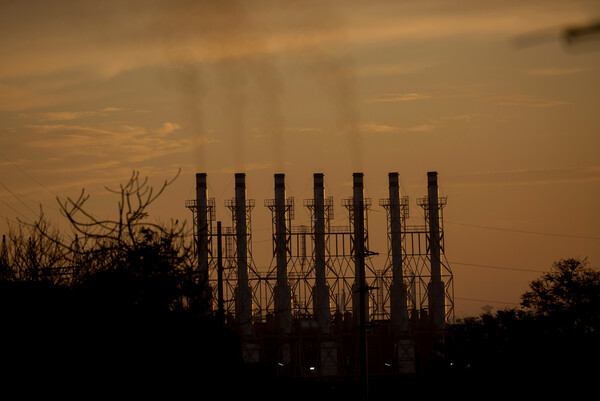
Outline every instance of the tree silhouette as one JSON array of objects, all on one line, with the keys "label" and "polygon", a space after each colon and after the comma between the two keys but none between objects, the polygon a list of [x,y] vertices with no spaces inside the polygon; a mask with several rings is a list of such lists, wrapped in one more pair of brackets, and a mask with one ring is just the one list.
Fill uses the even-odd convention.
[{"label": "tree silhouette", "polygon": [[2,242],[2,249],[0,253],[0,281],[43,281],[55,284],[64,284],[67,279],[67,264],[65,248],[60,245],[59,234],[57,230],[51,228],[47,221],[42,219],[35,223],[38,227],[22,223],[16,226],[11,226],[7,238],[4,234]]},{"label": "tree silhouette", "polygon": [[171,310],[175,308],[192,308],[199,312],[198,308],[207,308],[207,300],[200,300],[200,287],[206,284],[199,282],[191,238],[185,224],[174,220],[167,224],[160,224],[149,220],[149,208],[177,178],[179,174],[170,180],[166,180],[157,189],[149,185],[148,178],[142,178],[135,170],[128,181],[115,189],[107,188],[109,192],[117,196],[116,213],[113,218],[99,218],[86,206],[90,197],[83,189],[77,198],[58,199],[61,213],[68,221],[75,236],[66,240],[51,230],[43,215],[36,222],[33,229],[37,236],[62,251],[63,263],[68,265],[72,286],[84,285],[87,292],[94,292],[93,288],[104,288],[97,295],[104,293],[111,294],[110,299],[101,302],[121,303],[122,308],[133,305],[152,310]]},{"label": "tree silhouette", "polygon": [[563,325],[563,329],[570,329],[585,332],[600,330],[600,272],[589,267],[586,259],[569,258],[554,263],[552,272],[544,274],[541,278],[530,282],[530,290],[523,294],[521,305],[538,316],[553,319]]},{"label": "tree silhouette", "polygon": [[583,394],[593,385],[597,372],[597,361],[600,356],[600,306],[600,272],[588,267],[587,260],[570,258],[557,261],[550,272],[531,282],[528,290],[522,296],[522,308],[510,308],[463,319],[448,328],[445,346],[446,366],[448,375],[459,383],[461,379],[470,380],[469,385],[487,389],[492,380],[506,385],[493,387],[496,396],[506,389],[509,396],[517,390],[521,396],[524,390],[537,398],[548,395],[555,396],[557,391],[568,389],[570,395]]},{"label": "tree silhouette", "polygon": [[198,381],[217,383],[235,375],[241,364],[238,339],[204,310],[207,303],[199,298],[201,284],[195,269],[197,265],[189,232],[184,223],[161,224],[150,221],[148,209],[174,180],[165,181],[156,191],[135,171],[127,183],[109,191],[118,197],[116,216],[106,219],[97,217],[87,208],[89,196],[84,191],[75,199],[59,200],[60,209],[70,224],[71,236],[53,229],[42,214],[34,225],[22,224],[10,233],[0,252],[0,316],[6,347],[0,362],[3,372],[10,371],[3,382],[36,384],[35,388],[49,390],[68,378],[70,390],[85,388],[103,389],[110,392],[127,388],[136,392],[168,385],[171,391],[197,389]]}]

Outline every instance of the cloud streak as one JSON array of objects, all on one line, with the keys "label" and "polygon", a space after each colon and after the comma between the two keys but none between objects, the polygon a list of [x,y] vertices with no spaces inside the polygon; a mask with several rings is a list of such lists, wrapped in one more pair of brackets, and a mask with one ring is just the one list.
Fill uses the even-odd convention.
[{"label": "cloud streak", "polygon": [[125,110],[124,109],[115,107],[106,107],[101,109],[92,111],[61,111],[51,112],[29,113],[20,113],[17,117],[24,119],[32,119],[43,122],[65,121],[69,121],[99,116],[106,116],[107,114]]},{"label": "cloud streak", "polygon": [[455,176],[449,176],[445,177],[446,186],[450,187],[514,186],[527,185],[545,185],[571,183],[581,183],[600,182],[600,166],[589,166],[587,167],[552,169],[527,169],[477,172],[472,174]]},{"label": "cloud streak", "polygon": [[493,96],[489,98],[501,105],[509,105],[522,106],[543,108],[559,106],[571,104],[572,103],[560,100],[545,99],[529,95],[517,94],[512,95],[507,95]]},{"label": "cloud streak", "polygon": [[369,98],[366,102],[368,104],[377,103],[400,102],[414,101],[417,100],[430,99],[431,97],[430,95],[419,93],[393,93],[389,94],[386,94],[376,97]]},{"label": "cloud streak", "polygon": [[540,68],[538,69],[534,69],[526,70],[525,73],[529,75],[535,76],[546,77],[554,77],[559,76],[572,75],[580,73],[586,70],[582,68]]},{"label": "cloud streak", "polygon": [[[125,165],[129,164],[144,163],[157,158],[179,154],[184,155],[189,152],[189,141],[183,137],[173,137],[182,128],[176,123],[166,122],[157,128],[151,130],[143,127],[124,124],[102,128],[78,125],[52,124],[46,124],[28,125],[20,129],[18,138],[11,135],[4,135],[3,146],[11,147],[14,152],[27,154],[35,157],[38,163],[52,165],[54,169],[61,165],[68,165],[70,169],[84,167],[89,164]],[[73,166],[78,163],[78,167]]]},{"label": "cloud streak", "polygon": [[[377,9],[351,0],[345,4],[327,0],[284,4],[273,1],[260,2],[250,7],[240,1],[220,2],[177,1],[168,3],[143,1],[94,3],[57,0],[52,2],[38,2],[34,8],[18,3],[4,8],[5,20],[0,32],[3,37],[14,38],[20,34],[20,42],[4,41],[0,46],[3,55],[10,55],[12,62],[3,67],[0,78],[46,75],[63,71],[94,71],[97,77],[109,77],[147,65],[154,65],[179,58],[194,62],[213,62],[353,43],[361,44],[400,39],[426,39],[460,35],[480,40],[487,34],[508,35],[523,31],[523,27],[535,28],[580,19],[586,15],[556,1],[510,2],[500,7],[471,1],[461,2],[460,6],[449,8],[435,2],[411,6],[382,2]],[[538,14],[540,22],[532,22],[528,16],[532,11]],[[320,17],[330,18],[331,25],[321,23]],[[339,24],[341,18],[332,11],[344,17],[349,24]],[[308,24],[300,21],[308,16],[312,19]],[[60,42],[62,46],[47,46]],[[371,10],[380,10],[379,15]]]},{"label": "cloud streak", "polygon": [[425,133],[433,131],[436,127],[436,124],[431,123],[427,124],[421,124],[413,126],[407,127],[401,127],[378,123],[372,122],[362,124],[361,129],[366,133],[384,134],[395,133]]}]

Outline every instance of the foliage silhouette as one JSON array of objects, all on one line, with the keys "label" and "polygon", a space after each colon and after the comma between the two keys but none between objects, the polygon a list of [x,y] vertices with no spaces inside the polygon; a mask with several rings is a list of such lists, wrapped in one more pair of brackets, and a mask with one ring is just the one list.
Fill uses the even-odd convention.
[{"label": "foliage silhouette", "polygon": [[588,267],[587,259],[568,258],[554,263],[553,271],[545,274],[540,278],[531,282],[529,291],[522,295],[522,306],[528,309],[541,319],[543,318],[550,319],[559,324],[562,330],[570,331],[575,330],[583,333],[600,330],[600,272]]},{"label": "foliage silhouette", "polygon": [[143,388],[152,394],[161,387],[173,392],[197,391],[199,385],[216,384],[236,375],[241,366],[239,342],[234,334],[207,313],[207,300],[200,298],[202,284],[195,269],[196,262],[190,235],[184,225],[176,221],[167,225],[150,222],[148,208],[174,180],[167,181],[156,191],[135,171],[128,182],[112,192],[118,196],[116,218],[99,219],[85,207],[89,198],[83,190],[78,198],[59,202],[63,214],[69,221],[73,235],[69,237],[52,228],[42,215],[34,225],[22,224],[11,232],[0,253],[0,317],[7,345],[2,360],[5,384],[28,383],[20,389],[38,389],[46,394],[59,383],[60,393],[82,391],[91,387],[106,394],[127,389],[138,395]]},{"label": "foliage silhouette", "polygon": [[523,296],[522,309],[513,308],[463,319],[448,329],[445,346],[446,372],[453,377],[471,381],[470,385],[502,381],[506,385],[498,389],[501,393],[526,389],[537,396],[555,394],[559,390],[568,390],[571,395],[583,394],[592,387],[598,372],[597,361],[600,356],[600,313],[598,302],[600,295],[600,272],[587,267],[586,260],[566,259],[555,262],[553,271],[530,283],[530,289]]}]

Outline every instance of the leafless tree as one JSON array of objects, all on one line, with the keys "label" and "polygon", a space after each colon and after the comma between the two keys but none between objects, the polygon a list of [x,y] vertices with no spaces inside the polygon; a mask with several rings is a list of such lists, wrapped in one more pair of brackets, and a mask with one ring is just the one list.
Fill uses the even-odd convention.
[{"label": "leafless tree", "polygon": [[60,245],[59,234],[57,230],[51,228],[45,219],[40,219],[35,226],[23,223],[10,227],[8,238],[3,238],[2,252],[3,280],[36,281],[44,281],[53,284],[63,284],[67,279],[67,272],[68,266],[65,249]]},{"label": "leafless tree", "polygon": [[[42,212],[34,224],[22,223],[9,233],[8,240],[0,257],[0,268],[3,277],[11,277],[17,280],[44,280],[59,284],[79,285],[99,273],[119,272],[121,279],[125,275],[139,284],[154,286],[139,290],[147,298],[160,298],[169,308],[180,307],[187,308],[194,305],[207,305],[207,300],[200,300],[199,285],[204,285],[197,273],[192,233],[187,228],[185,222],[171,221],[167,224],[151,221],[149,217],[149,208],[179,176],[179,171],[174,178],[165,181],[157,188],[150,185],[148,178],[141,178],[139,172],[134,171],[128,181],[115,188],[105,188],[118,199],[116,214],[109,218],[99,218],[87,207],[90,196],[83,189],[77,198],[57,199],[61,213],[67,220],[71,229],[69,233],[61,233],[50,225]],[[153,291],[154,295],[146,296]]]}]

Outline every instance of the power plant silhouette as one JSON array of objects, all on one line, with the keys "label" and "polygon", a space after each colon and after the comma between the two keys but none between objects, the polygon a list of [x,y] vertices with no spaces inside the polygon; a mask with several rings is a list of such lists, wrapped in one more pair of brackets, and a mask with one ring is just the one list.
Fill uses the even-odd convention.
[{"label": "power plant silhouette", "polygon": [[222,318],[225,324],[236,331],[241,339],[243,360],[248,363],[261,363],[273,367],[280,376],[321,378],[352,377],[366,381],[367,377],[409,375],[422,371],[434,359],[436,346],[442,339],[445,325],[454,321],[453,276],[444,254],[444,236],[443,213],[447,198],[438,196],[438,172],[428,172],[427,196],[416,200],[423,211],[424,225],[408,225],[409,198],[400,194],[398,172],[390,172],[389,177],[389,197],[378,202],[386,210],[388,253],[385,264],[376,269],[372,262],[373,253],[369,251],[368,215],[372,205],[371,199],[364,197],[363,173],[353,173],[353,196],[340,202],[348,214],[348,226],[333,226],[334,200],[325,194],[324,173],[314,173],[314,198],[303,200],[312,220],[306,225],[292,225],[295,215],[295,199],[286,197],[285,174],[274,174],[274,199],[265,200],[264,205],[271,211],[273,261],[269,269],[258,269],[253,262],[251,216],[255,201],[246,197],[245,173],[235,173],[235,196],[224,203],[231,215],[231,226],[225,228],[216,220],[215,201],[207,192],[207,173],[196,173],[196,199],[185,202],[193,214],[198,279],[211,311]]}]

